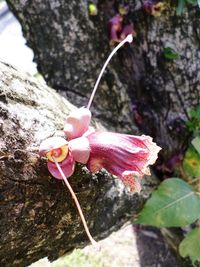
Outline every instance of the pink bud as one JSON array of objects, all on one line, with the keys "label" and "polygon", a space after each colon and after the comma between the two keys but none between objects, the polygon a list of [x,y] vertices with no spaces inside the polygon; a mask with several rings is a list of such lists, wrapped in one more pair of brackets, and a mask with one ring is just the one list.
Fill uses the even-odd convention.
[{"label": "pink bud", "polygon": [[66,135],[69,140],[82,136],[88,129],[91,119],[91,113],[89,109],[83,107],[81,108],[74,110],[76,111],[71,112],[69,116],[67,117],[66,122],[64,127],[64,131]]}]

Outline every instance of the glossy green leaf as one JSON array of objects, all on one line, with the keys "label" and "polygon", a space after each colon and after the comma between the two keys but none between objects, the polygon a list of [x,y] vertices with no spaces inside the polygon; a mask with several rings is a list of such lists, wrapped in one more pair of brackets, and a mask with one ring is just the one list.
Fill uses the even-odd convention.
[{"label": "glossy green leaf", "polygon": [[192,141],[191,144],[192,142],[192,144],[199,154],[200,154],[200,136],[196,136]]},{"label": "glossy green leaf", "polygon": [[183,162],[183,169],[186,174],[191,177],[195,178],[200,177],[200,155],[193,146],[190,146],[188,150],[186,152]]},{"label": "glossy green leaf", "polygon": [[196,219],[200,217],[200,199],[188,184],[182,180],[178,178],[171,178],[162,182],[159,186],[157,190],[153,192],[151,197],[146,203],[137,220],[136,223],[138,223],[160,227],[175,227],[184,226],[193,223]]},{"label": "glossy green leaf", "polygon": [[193,263],[193,265],[196,261],[200,261],[200,227],[193,229],[192,231],[187,234],[187,235],[182,241],[179,246],[179,252],[182,257],[190,257],[190,258]]}]

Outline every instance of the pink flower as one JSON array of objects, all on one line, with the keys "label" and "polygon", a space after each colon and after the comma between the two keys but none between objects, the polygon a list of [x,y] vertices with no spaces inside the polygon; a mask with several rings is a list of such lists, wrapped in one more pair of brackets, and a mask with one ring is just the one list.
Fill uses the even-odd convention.
[{"label": "pink flower", "polygon": [[40,146],[39,153],[41,156],[45,156],[48,160],[47,165],[49,171],[54,177],[58,179],[63,179],[59,171],[56,166],[55,159],[59,164],[63,171],[66,177],[70,177],[73,174],[75,166],[75,162],[80,162],[78,163],[86,164],[89,158],[90,151],[89,142],[87,138],[81,135],[85,133],[90,133],[94,130],[89,126],[91,118],[91,113],[88,109],[84,108],[80,108],[70,113],[70,114],[66,119],[66,123],[64,129],[65,134],[67,135],[68,141],[61,137],[51,137],[43,141]]},{"label": "pink flower", "polygon": [[[135,37],[136,36],[136,32],[134,30],[133,24],[131,23],[124,23],[124,16],[121,14],[117,14],[111,18],[108,23],[108,31],[109,35],[110,45],[113,45],[122,41],[123,40],[130,34]],[[128,13],[128,11],[127,7],[124,11],[126,10]],[[126,13],[123,15],[127,15]]]},{"label": "pink flower", "polygon": [[48,161],[47,162],[47,166],[49,171],[54,177],[58,179],[62,179],[62,178],[55,164],[54,159],[58,162],[64,173],[66,177],[68,177],[72,175],[74,171],[75,162],[73,158],[72,154],[68,147],[68,143],[64,138],[58,137],[50,137],[42,142],[40,146],[39,151],[40,156],[44,156],[47,157]]},{"label": "pink flower", "polygon": [[115,42],[119,42],[119,33],[120,33],[122,29],[122,25],[123,17],[119,14],[117,14],[111,18],[108,23],[108,26],[109,36],[111,44],[114,44]]},{"label": "pink flower", "polygon": [[95,131],[90,129],[89,125],[91,117],[90,111],[85,108],[80,108],[73,112],[67,117],[65,129],[65,133],[67,133],[71,140],[67,142],[64,138],[58,137],[52,137],[42,142],[40,149],[40,155],[46,155],[48,159],[47,165],[50,172],[55,178],[62,179],[54,161],[55,160],[58,162],[67,178],[73,174],[75,166],[75,162],[79,162],[87,165],[88,169],[93,173],[98,171],[103,168],[112,174],[117,176],[129,187],[131,191],[135,191],[139,192],[141,188],[140,183],[141,177],[146,174],[150,174],[149,169],[149,165],[152,165],[155,161],[160,148],[153,142],[151,137],[143,135],[141,136],[137,136],[101,131]]},{"label": "pink flower", "polygon": [[139,178],[146,174],[150,174],[149,169],[149,165],[153,164],[157,158],[157,155],[160,149],[156,144],[152,142],[152,138],[144,135],[140,136],[127,135],[109,132],[95,132],[87,136],[90,146],[90,156],[87,165],[88,169],[93,172],[99,171],[102,167],[112,174],[117,176],[129,187],[131,191],[140,191],[140,187]]}]

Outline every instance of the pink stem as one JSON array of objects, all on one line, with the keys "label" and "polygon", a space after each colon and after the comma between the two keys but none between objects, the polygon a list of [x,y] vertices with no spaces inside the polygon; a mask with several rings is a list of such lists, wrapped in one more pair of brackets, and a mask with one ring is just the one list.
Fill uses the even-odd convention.
[{"label": "pink stem", "polygon": [[52,157],[56,165],[56,166],[62,177],[74,200],[79,213],[85,230],[87,235],[89,239],[92,244],[93,245],[99,250],[100,250],[100,246],[93,238],[90,233],[84,216],[80,205],[78,200],[73,190],[66,177],[61,168],[57,162],[54,157]]}]

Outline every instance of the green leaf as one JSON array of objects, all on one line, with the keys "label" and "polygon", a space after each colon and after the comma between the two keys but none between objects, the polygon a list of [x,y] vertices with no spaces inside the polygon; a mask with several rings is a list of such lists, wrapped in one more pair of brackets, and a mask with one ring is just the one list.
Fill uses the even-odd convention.
[{"label": "green leaf", "polygon": [[185,4],[185,0],[178,0],[178,5],[176,9],[176,11],[177,15],[181,15],[183,11]]},{"label": "green leaf", "polygon": [[172,48],[168,47],[166,47],[166,49],[165,47],[163,51],[164,53],[164,57],[167,59],[174,60],[179,58],[178,52],[177,54]]},{"label": "green leaf", "polygon": [[197,4],[197,0],[186,0],[187,2],[187,3],[195,5]]},{"label": "green leaf", "polygon": [[186,174],[191,177],[195,178],[200,177],[200,155],[197,151],[193,146],[190,146],[186,152],[183,162],[183,169]]},{"label": "green leaf", "polygon": [[187,234],[187,235],[182,241],[179,246],[179,252],[182,257],[187,257],[188,255],[193,263],[193,265],[196,261],[200,261],[200,227],[193,229],[192,231]]},{"label": "green leaf", "polygon": [[192,144],[199,154],[200,154],[200,136],[198,136],[194,138],[191,143],[192,143]]},{"label": "green leaf", "polygon": [[200,133],[200,105],[198,106],[197,106],[189,111],[188,114],[190,118],[190,119],[187,123],[187,125],[190,131],[192,131],[194,136],[199,135]]},{"label": "green leaf", "polygon": [[196,219],[200,217],[200,199],[188,184],[182,180],[178,178],[171,178],[162,182],[159,186],[157,190],[153,192],[151,197],[146,203],[137,220],[136,223],[138,223],[160,227],[178,227],[187,225],[193,223]]},{"label": "green leaf", "polygon": [[200,105],[196,107],[195,107],[190,110],[189,115],[190,116],[193,118],[200,118]]}]

